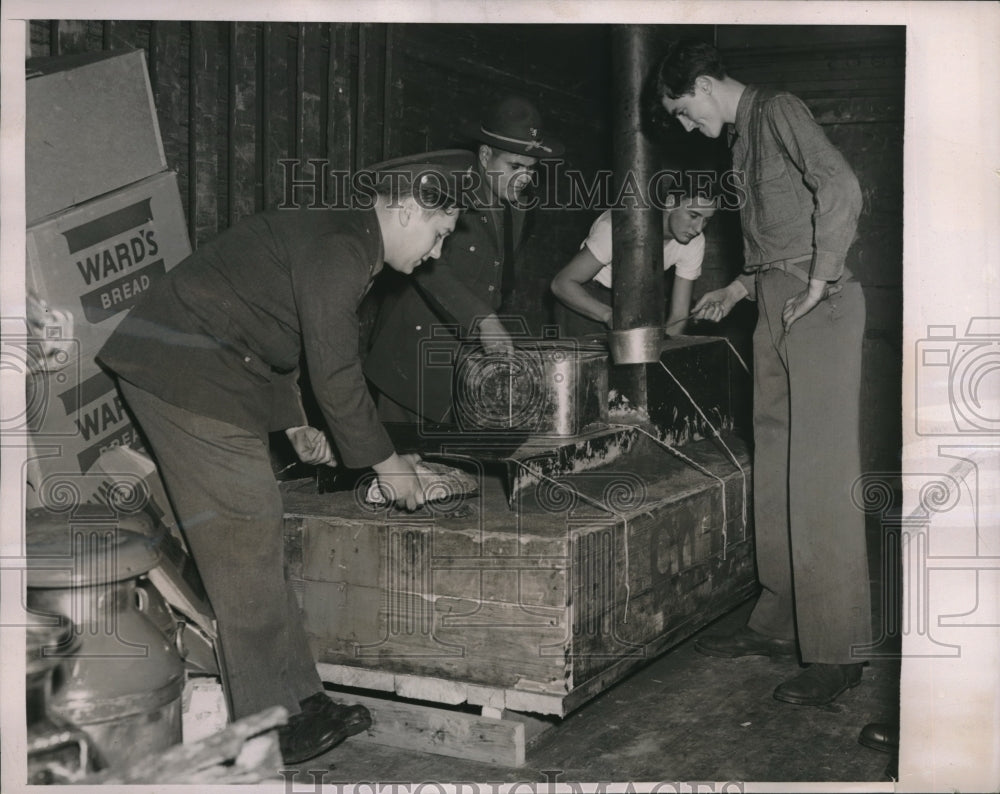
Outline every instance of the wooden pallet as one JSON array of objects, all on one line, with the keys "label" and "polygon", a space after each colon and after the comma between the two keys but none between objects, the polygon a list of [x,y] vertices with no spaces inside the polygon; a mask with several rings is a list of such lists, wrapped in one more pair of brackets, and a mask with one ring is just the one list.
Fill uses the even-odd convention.
[{"label": "wooden pallet", "polygon": [[[527,744],[552,724],[545,721],[513,710],[511,704],[542,713],[555,713],[557,698],[540,694],[535,700],[527,693],[501,690],[420,676],[394,674],[319,662],[317,669],[323,682],[339,687],[373,691],[371,696],[329,690],[328,695],[337,703],[365,705],[373,716],[373,725],[367,732],[354,737],[351,741],[367,741],[382,745],[510,767],[522,767],[525,762]],[[456,706],[472,705],[481,707],[480,714],[411,702],[413,700]],[[409,700],[389,699],[388,694]]]},{"label": "wooden pallet", "polygon": [[[527,745],[560,719],[610,687],[653,657],[665,651],[703,624],[693,621],[649,645],[643,656],[622,658],[590,679],[566,693],[558,694],[488,686],[422,675],[406,674],[319,661],[317,668],[322,682],[351,692],[327,692],[338,703],[362,703],[373,713],[373,726],[367,733],[352,739],[417,751],[512,767],[524,766]],[[734,604],[756,593],[756,583],[746,583],[739,591]],[[478,714],[444,708],[439,706],[474,706],[480,709]],[[706,617],[711,620],[725,612],[719,608]],[[359,690],[369,692],[371,696],[354,694]],[[407,701],[391,700],[388,695]]]}]

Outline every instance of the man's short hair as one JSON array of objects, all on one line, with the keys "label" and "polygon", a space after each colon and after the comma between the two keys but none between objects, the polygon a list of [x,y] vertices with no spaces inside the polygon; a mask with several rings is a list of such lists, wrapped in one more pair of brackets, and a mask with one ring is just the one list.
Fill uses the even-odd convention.
[{"label": "man's short hair", "polygon": [[669,201],[667,211],[672,211],[680,207],[682,203],[687,202],[690,208],[698,210],[718,210],[721,202],[716,190],[700,189],[683,192],[672,196],[672,206]]},{"label": "man's short hair", "polygon": [[696,79],[702,76],[709,76],[722,81],[726,76],[725,68],[719,51],[708,43],[693,41],[673,41],[668,46],[667,51],[658,68],[656,84],[658,93],[673,99],[693,93]]},{"label": "man's short hair", "polygon": [[675,210],[683,200],[690,200],[693,207],[706,209],[718,207],[720,186],[718,171],[701,169],[693,170],[683,170],[667,169],[657,174],[664,178],[656,180],[654,200],[666,211]]}]

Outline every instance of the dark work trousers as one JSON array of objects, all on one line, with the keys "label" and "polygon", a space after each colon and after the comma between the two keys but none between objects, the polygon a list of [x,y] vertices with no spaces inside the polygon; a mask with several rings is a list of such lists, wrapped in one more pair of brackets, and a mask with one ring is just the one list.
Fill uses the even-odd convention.
[{"label": "dark work trousers", "polygon": [[852,488],[860,473],[859,425],[862,342],[865,320],[864,298],[859,283],[845,282],[842,291],[822,301],[784,333],[781,316],[786,300],[807,288],[803,280],[776,268],[757,276],[758,323],[754,335],[754,513],[758,575],[763,590],[747,624],[757,632],[781,639],[797,639],[804,663],[846,664],[859,661],[851,651],[871,642],[870,594],[864,516],[852,501]]},{"label": "dark work trousers", "polygon": [[300,712],[300,700],[323,690],[307,640],[295,596],[285,580],[283,558],[282,502],[265,441],[250,431],[176,407],[125,381],[119,381],[120,388],[149,442],[177,518],[200,573],[217,619],[223,680],[233,719],[246,717],[273,705],[283,705],[292,715]]}]

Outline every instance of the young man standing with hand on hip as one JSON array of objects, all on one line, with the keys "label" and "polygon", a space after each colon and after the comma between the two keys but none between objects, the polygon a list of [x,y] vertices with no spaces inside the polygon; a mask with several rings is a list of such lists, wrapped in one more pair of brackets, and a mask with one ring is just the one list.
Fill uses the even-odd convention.
[{"label": "young man standing with hand on hip", "polygon": [[728,123],[734,171],[745,176],[746,200],[741,208],[745,272],[726,287],[706,294],[695,306],[694,317],[719,322],[743,297],[757,301],[759,318],[754,335],[754,499],[757,567],[762,591],[746,626],[730,636],[704,637],[695,646],[704,654],[722,657],[792,655],[797,648],[807,669],[774,689],[775,699],[801,705],[828,704],[861,681],[862,666],[853,652],[871,640],[870,599],[864,517],[852,504],[851,489],[860,472],[859,417],[862,339],[865,317],[863,292],[844,265],[863,203],[858,181],[842,154],[831,144],[802,101],[788,93],[742,84],[726,74],[719,52],[705,43],[672,43],[657,72],[657,92],[663,107],[686,128],[716,139]]}]

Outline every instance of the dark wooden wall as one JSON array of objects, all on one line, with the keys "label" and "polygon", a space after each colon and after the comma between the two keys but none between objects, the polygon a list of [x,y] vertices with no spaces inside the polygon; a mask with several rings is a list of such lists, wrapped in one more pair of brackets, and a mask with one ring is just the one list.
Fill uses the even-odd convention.
[{"label": "dark wooden wall", "polygon": [[[248,214],[280,205],[286,199],[284,159],[302,162],[297,178],[311,178],[315,172],[309,160],[324,160],[330,168],[351,170],[379,160],[428,149],[476,146],[465,132],[495,101],[509,93],[523,94],[542,108],[548,130],[568,144],[568,165],[588,173],[608,166],[610,131],[606,112],[608,65],[607,29],[601,26],[559,25],[557,46],[553,45],[552,26],[290,23],[38,21],[31,24],[32,56],[105,49],[145,48],[169,168],[176,170],[194,247]],[[585,234],[594,213],[580,210],[538,212],[537,227],[544,230],[530,240],[529,266],[520,273],[515,305],[536,327],[552,316],[548,282]],[[301,190],[291,195],[296,201],[310,202],[312,194]],[[588,57],[569,60],[566,53],[589,53]]]},{"label": "dark wooden wall", "polygon": [[[543,111],[548,129],[567,144],[566,166],[588,174],[611,166],[610,36],[605,25],[504,25],[137,21],[36,21],[31,24],[31,56],[105,49],[145,49],[169,167],[177,171],[192,242],[195,247],[247,214],[279,205],[285,198],[283,159],[326,161],[331,168],[349,170],[381,159],[426,149],[473,146],[463,132],[497,98],[515,91],[535,101]],[[902,252],[902,139],[905,42],[903,28],[804,26],[659,26],[657,38],[700,37],[720,46],[736,79],[788,89],[802,97],[857,171],[867,204],[849,264],[865,288],[870,313],[865,342],[866,371],[863,428],[868,469],[897,469],[901,438]],[[514,302],[534,330],[555,319],[573,334],[598,327],[552,305],[548,281],[577,249],[598,209],[569,208],[540,210]],[[695,296],[728,282],[741,265],[739,226],[734,213],[720,213],[708,228],[706,263]],[[693,163],[726,168],[726,143],[654,127],[666,166]],[[745,337],[753,318],[748,306],[732,322],[731,334]]]},{"label": "dark wooden wall", "polygon": [[382,62],[385,26],[326,24],[193,22],[165,21],[136,22],[32,22],[32,55],[59,54],[90,50],[144,48],[169,168],[176,170],[194,247],[246,215],[279,205],[284,196],[282,159],[326,159],[335,168],[352,168],[369,157],[377,160],[382,152],[382,101],[372,89],[367,61]]}]

